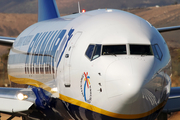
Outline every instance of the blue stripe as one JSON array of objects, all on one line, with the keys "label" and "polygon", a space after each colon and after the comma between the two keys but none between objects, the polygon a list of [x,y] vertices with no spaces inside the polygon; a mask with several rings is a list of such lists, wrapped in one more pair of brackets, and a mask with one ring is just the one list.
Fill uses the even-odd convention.
[{"label": "blue stripe", "polygon": [[[42,51],[46,40],[50,34],[52,32],[49,32],[47,36],[46,35],[45,40],[40,44],[44,44],[40,46],[43,46],[40,48],[37,44],[36,48],[35,47],[32,51],[32,53],[35,53],[35,49],[37,48],[37,47],[41,49],[40,52],[41,55],[42,53]],[[31,59],[31,64],[35,63],[36,65],[37,61],[37,56],[35,57],[36,56],[32,56]],[[36,40],[36,44],[38,41],[39,40]]]},{"label": "blue stripe", "polygon": [[[53,46],[52,51],[56,51],[61,41],[65,34],[66,33],[66,30],[62,30],[62,31],[55,41]],[[55,52],[52,55],[55,56]],[[58,39],[60,39],[59,42],[58,42]],[[57,46],[56,43],[57,43]],[[57,42],[58,42],[58,43]]]},{"label": "blue stripe", "polygon": [[46,43],[48,38],[49,38],[51,33],[53,32],[51,31],[50,31],[45,38],[41,44],[40,53],[41,54],[44,52]]},{"label": "blue stripe", "polygon": [[32,48],[34,50],[30,51],[29,50],[29,54],[31,51],[31,53],[35,53],[35,51],[38,45],[38,41],[40,40],[43,34],[44,33],[40,33],[39,37],[35,40],[34,41]]},{"label": "blue stripe", "polygon": [[[59,58],[57,66],[58,66],[61,60],[62,56],[64,53],[69,41],[72,37],[73,35],[74,29],[71,29],[65,37],[65,35],[67,30],[62,30],[54,32],[54,31],[47,32],[41,33],[37,33],[35,37],[33,39],[30,44],[30,47],[28,49],[28,53],[39,54],[43,54],[41,55],[48,54],[52,56],[55,57],[56,54],[56,58],[55,60]],[[37,56],[27,55],[26,60],[26,64],[29,63],[41,64],[46,63],[51,63],[51,58],[47,56]],[[52,65],[54,66],[54,59],[53,57]],[[57,51],[58,47],[60,49]]]},{"label": "blue stripe", "polygon": [[[33,46],[35,41],[38,39],[41,34],[37,33],[36,35],[31,42],[29,47],[27,51],[29,53],[31,51],[32,47]],[[27,55],[26,58],[25,64],[29,63],[29,55]]]},{"label": "blue stripe", "polygon": [[48,32],[44,32],[46,33],[43,33],[43,35],[39,42],[39,43],[36,48],[37,48],[36,52],[41,54],[41,50],[40,52],[41,48],[40,46],[42,45],[43,41],[47,36],[46,36]]},{"label": "blue stripe", "polygon": [[84,98],[86,102],[86,82],[88,81],[85,81],[84,88]]},{"label": "blue stripe", "polygon": [[[57,38],[61,32],[60,30],[54,37],[52,40],[49,51],[52,51],[52,49]],[[50,52],[50,54],[51,54],[51,53]]]},{"label": "blue stripe", "polygon": [[50,56],[50,46],[53,41],[53,39],[57,33],[59,31],[57,31],[53,33],[51,39],[50,38],[47,44],[47,47],[45,49],[45,54],[49,54]]},{"label": "blue stripe", "polygon": [[[51,39],[54,33],[54,31],[51,31],[50,35],[49,36],[45,42],[44,41],[44,46],[43,55],[48,55],[48,51],[45,50],[48,48],[48,44],[50,40],[50,37]],[[44,56],[43,61],[43,63],[48,64],[48,59],[49,57],[48,56]]]},{"label": "blue stripe", "polygon": [[72,37],[73,35],[74,29],[71,29],[68,34],[69,36],[69,37],[66,43],[61,55],[57,65],[57,68],[61,60],[67,46],[69,41]]},{"label": "blue stripe", "polygon": [[[47,34],[47,32],[46,32],[44,33],[43,34],[43,35],[39,41],[39,43],[36,48],[37,48],[35,52],[36,53],[40,54],[39,53],[41,54],[40,48],[42,48],[40,46],[42,42],[45,38],[45,37]],[[41,60],[42,56],[38,56],[37,59],[37,63],[41,64]]]},{"label": "blue stripe", "polygon": [[31,42],[29,47],[28,51],[29,53],[32,47],[33,43],[40,35],[38,32]]}]

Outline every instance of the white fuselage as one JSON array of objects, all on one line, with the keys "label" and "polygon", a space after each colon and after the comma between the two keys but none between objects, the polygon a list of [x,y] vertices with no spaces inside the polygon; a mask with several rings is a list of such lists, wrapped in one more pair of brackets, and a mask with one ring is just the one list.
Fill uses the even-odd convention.
[{"label": "white fuselage", "polygon": [[[87,110],[94,113],[93,119],[102,119],[103,117],[98,118],[99,114],[110,118],[125,119],[138,119],[142,118],[147,119],[154,119],[151,115],[157,116],[157,114],[164,106],[169,95],[171,81],[170,77],[171,73],[171,59],[167,45],[158,31],[150,24],[141,18],[129,13],[123,11],[106,9],[108,10],[96,10],[81,14],[76,14],[37,23],[31,26],[21,33],[14,43],[9,55],[8,66],[8,72],[9,78],[12,82],[20,84],[25,84],[43,88],[49,92],[52,92],[51,88],[58,87],[58,93],[57,97],[63,101],[68,110],[72,112],[74,109],[68,107],[71,106],[79,107],[79,115],[74,115],[78,118],[86,119],[86,117],[83,113]],[[107,55],[103,54],[104,46],[114,46],[117,45],[124,45],[126,50],[125,54],[115,54]],[[132,54],[132,45],[147,46],[152,50],[152,55]],[[98,45],[100,49],[98,56],[95,56],[95,49]],[[92,53],[87,52],[89,45],[94,46]],[[89,53],[91,57],[88,57]]]}]

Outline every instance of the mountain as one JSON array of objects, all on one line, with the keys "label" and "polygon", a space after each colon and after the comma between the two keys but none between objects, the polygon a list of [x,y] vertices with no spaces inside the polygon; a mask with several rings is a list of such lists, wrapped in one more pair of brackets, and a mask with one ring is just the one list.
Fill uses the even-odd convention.
[{"label": "mountain", "polygon": [[[37,13],[38,9],[38,0],[0,0],[0,13]],[[69,10],[70,14],[72,10],[74,13],[74,9],[77,9],[77,5],[78,1],[84,1],[82,0],[56,0],[57,2],[58,7],[62,14],[63,13],[65,12],[65,14],[68,13]]]},{"label": "mountain", "polygon": [[[81,7],[87,10],[97,9],[102,8],[109,8],[120,9],[135,8],[139,8],[153,6],[157,5],[161,6],[174,4],[176,3],[180,3],[180,0],[57,0],[56,1],[61,14],[68,14],[73,13],[78,11],[77,4],[78,1],[80,1]],[[0,12],[3,13],[37,13],[38,6],[37,4],[38,0],[0,0]]]}]

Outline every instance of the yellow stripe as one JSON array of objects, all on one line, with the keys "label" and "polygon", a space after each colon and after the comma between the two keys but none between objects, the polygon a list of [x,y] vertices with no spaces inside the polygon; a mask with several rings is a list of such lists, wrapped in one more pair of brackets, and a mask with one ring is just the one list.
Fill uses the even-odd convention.
[{"label": "yellow stripe", "polygon": [[[111,117],[125,119],[136,119],[145,117],[152,114],[153,113],[160,109],[165,105],[166,101],[163,102],[153,109],[145,113],[138,114],[132,115],[119,114],[107,111],[97,107],[89,104],[85,102],[80,101],[70,97],[60,94],[58,95],[60,96],[59,99],[60,99],[71,104],[87,109],[97,113],[105,115]],[[40,87],[51,93],[52,93],[51,88],[48,86],[38,81],[32,79],[26,78],[18,78],[8,75],[9,76],[9,80],[11,80],[13,82],[20,84],[24,84],[31,85],[36,87]]]},{"label": "yellow stripe", "polygon": [[131,115],[127,114],[129,115],[119,114],[107,111],[97,107],[81,101],[65,96],[61,94],[60,95],[60,99],[66,102],[82,107],[95,112],[101,114],[112,117],[124,119],[136,119],[145,117],[149,115],[150,115],[158,110],[164,106],[166,102],[164,102],[160,104],[156,107],[150,111],[149,111],[145,113],[133,115]]},{"label": "yellow stripe", "polygon": [[43,83],[39,82],[39,81],[27,78],[18,78],[8,75],[9,80],[15,83],[20,84],[24,84],[31,85],[36,87],[40,87],[45,90],[52,93],[51,90],[51,88]]}]

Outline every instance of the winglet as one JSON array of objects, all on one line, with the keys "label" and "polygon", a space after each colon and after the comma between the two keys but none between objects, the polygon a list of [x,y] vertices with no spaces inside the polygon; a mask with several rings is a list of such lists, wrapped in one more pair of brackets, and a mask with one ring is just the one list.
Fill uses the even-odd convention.
[{"label": "winglet", "polygon": [[41,22],[42,21],[51,19],[60,17],[59,11],[58,10],[57,5],[55,0],[38,0],[38,22]]}]

